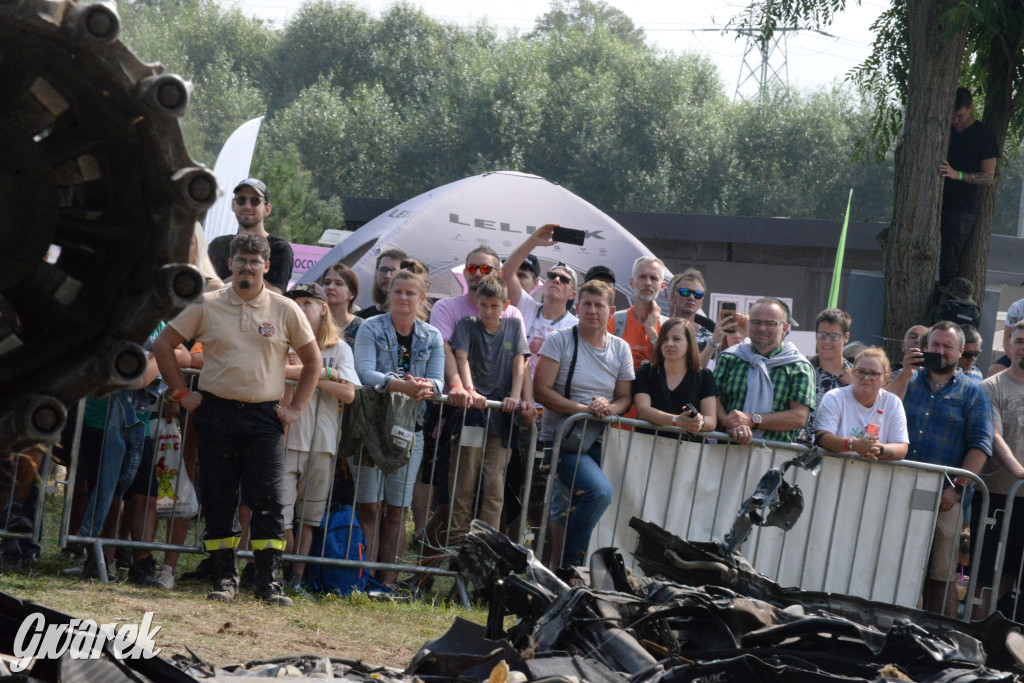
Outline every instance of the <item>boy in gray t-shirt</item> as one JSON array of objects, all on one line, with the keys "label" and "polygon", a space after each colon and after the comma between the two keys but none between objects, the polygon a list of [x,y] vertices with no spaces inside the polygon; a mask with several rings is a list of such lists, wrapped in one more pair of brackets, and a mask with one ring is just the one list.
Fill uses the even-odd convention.
[{"label": "boy in gray t-shirt", "polygon": [[[489,276],[481,282],[477,291],[477,304],[481,318],[467,317],[458,322],[450,341],[462,383],[469,393],[473,408],[486,409],[486,400],[500,401],[504,412],[511,413],[518,409],[527,421],[536,420],[536,410],[533,404],[532,387],[526,368],[526,358],[530,356],[520,319],[500,317],[509,304],[506,284],[496,276]],[[482,442],[483,433],[478,433],[479,439],[476,444],[463,446],[453,454],[449,469],[449,489],[451,493],[451,519],[450,538],[459,538],[467,532],[470,520],[475,517],[496,528],[500,528],[500,517],[504,501],[505,472],[509,451],[502,435],[509,430],[499,428],[503,420],[487,419],[488,428],[468,426],[474,421],[468,415],[460,443],[474,443],[474,432],[486,432],[486,442]],[[477,481],[482,478],[480,499],[477,514],[472,514]]]}]

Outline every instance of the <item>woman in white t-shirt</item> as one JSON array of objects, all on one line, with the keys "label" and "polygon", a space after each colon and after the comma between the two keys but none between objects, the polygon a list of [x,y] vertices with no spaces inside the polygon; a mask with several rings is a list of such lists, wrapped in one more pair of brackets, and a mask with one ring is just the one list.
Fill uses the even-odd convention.
[{"label": "woman in white t-shirt", "polygon": [[[899,398],[884,389],[890,373],[890,365],[883,351],[877,347],[868,347],[857,355],[854,364],[852,385],[831,390],[824,395],[818,408],[816,423],[816,442],[834,452],[854,452],[868,460],[900,460],[907,454],[909,441],[904,408]],[[877,435],[868,426],[874,416],[878,428]]]}]

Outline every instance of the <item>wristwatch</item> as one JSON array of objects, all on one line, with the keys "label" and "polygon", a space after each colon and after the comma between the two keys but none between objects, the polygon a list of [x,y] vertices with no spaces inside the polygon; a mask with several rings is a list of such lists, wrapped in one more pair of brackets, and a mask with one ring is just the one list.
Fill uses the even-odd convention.
[{"label": "wristwatch", "polygon": [[758,414],[751,415],[751,420],[756,428],[761,424],[763,419],[762,415]]}]

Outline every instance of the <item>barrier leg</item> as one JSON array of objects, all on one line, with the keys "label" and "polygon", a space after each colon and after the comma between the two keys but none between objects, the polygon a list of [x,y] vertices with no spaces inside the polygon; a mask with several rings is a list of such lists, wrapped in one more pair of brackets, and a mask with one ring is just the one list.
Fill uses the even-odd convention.
[{"label": "barrier leg", "polygon": [[93,558],[100,582],[103,584],[108,584],[109,582],[106,563],[103,550],[103,543],[98,539],[92,542],[94,556]]}]

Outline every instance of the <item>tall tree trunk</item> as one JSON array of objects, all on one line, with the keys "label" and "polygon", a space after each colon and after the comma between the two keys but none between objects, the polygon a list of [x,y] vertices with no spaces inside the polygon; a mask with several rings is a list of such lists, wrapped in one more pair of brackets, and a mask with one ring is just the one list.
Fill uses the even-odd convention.
[{"label": "tall tree trunk", "polygon": [[[1014,88],[1014,78],[1020,66],[1024,22],[1017,22],[1017,26],[1003,26],[1004,32],[992,38],[984,54],[979,54],[978,61],[986,71],[983,122],[993,130],[999,150],[1003,150],[1008,128],[1015,111]],[[976,296],[979,305],[983,304],[985,287],[987,283],[987,268],[995,206],[995,195],[998,184],[982,188],[981,205],[971,236],[968,240],[960,264],[960,273],[974,283]],[[999,169],[1002,164],[997,165],[997,180]]]},{"label": "tall tree trunk", "polygon": [[[901,339],[907,327],[924,321],[937,269],[939,254],[939,219],[942,184],[938,169],[946,155],[954,99],[967,37],[967,21],[952,26],[944,16],[960,0],[912,0],[907,3],[910,63],[908,70],[907,99],[902,151],[895,158],[893,217],[891,225],[881,236],[886,292],[884,304],[884,337]],[[889,342],[886,347],[891,357],[899,357],[898,342]]]}]

